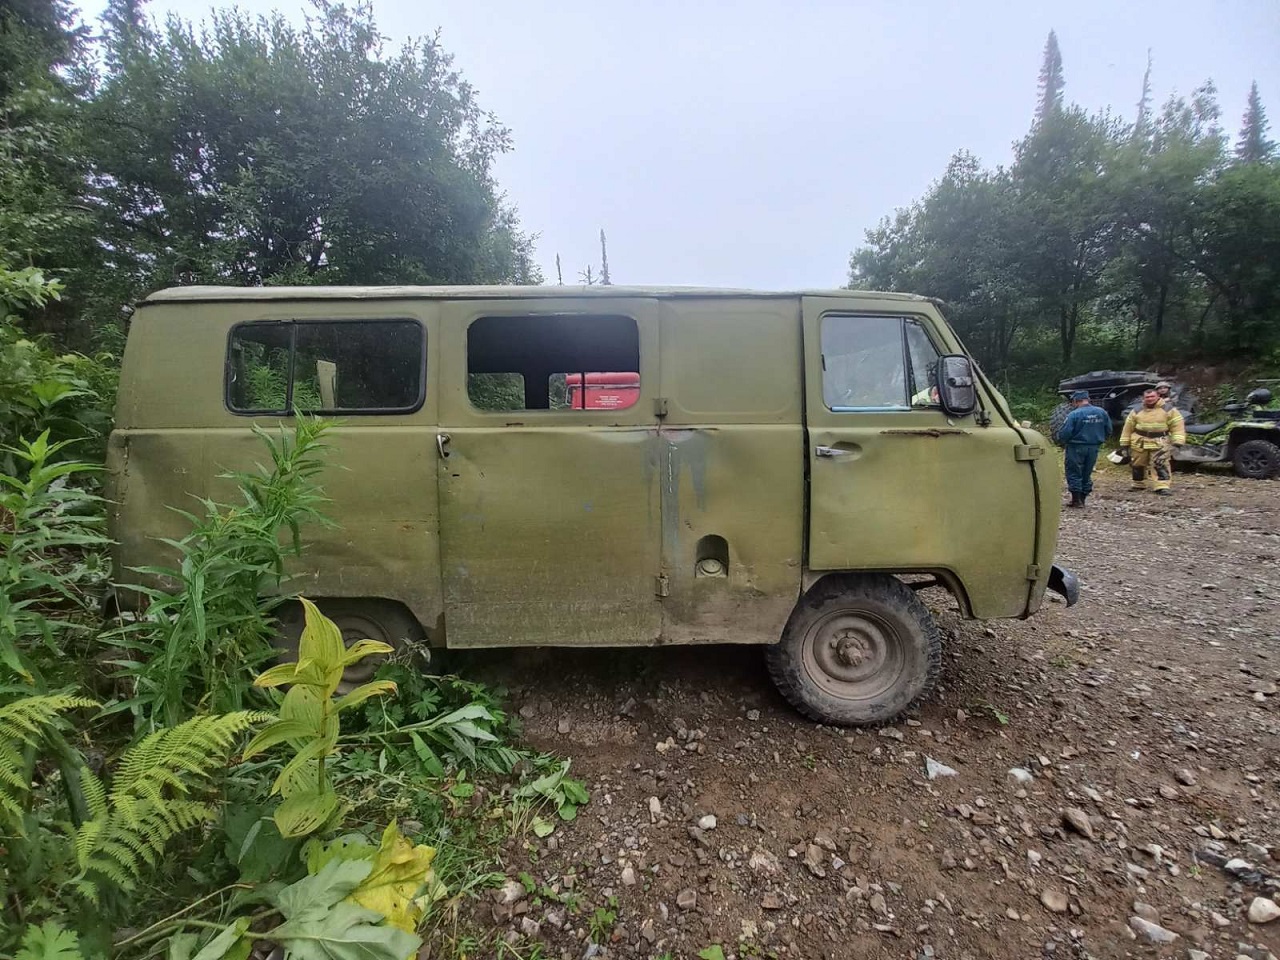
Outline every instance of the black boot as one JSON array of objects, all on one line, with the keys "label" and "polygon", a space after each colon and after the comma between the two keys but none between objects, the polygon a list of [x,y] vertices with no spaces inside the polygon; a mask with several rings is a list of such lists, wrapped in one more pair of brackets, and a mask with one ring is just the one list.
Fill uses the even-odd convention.
[{"label": "black boot", "polygon": [[1071,500],[1068,507],[1075,508],[1082,508],[1084,505],[1084,500],[1081,494],[1073,491],[1071,494]]}]

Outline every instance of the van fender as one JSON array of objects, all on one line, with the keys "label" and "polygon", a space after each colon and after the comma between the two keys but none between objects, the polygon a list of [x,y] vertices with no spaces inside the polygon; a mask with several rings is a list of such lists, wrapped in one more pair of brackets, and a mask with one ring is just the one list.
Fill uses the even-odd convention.
[{"label": "van fender", "polygon": [[830,571],[815,571],[805,567],[802,575],[801,594],[806,594],[827,578],[876,574],[888,574],[903,579],[907,586],[916,591],[937,586],[945,588],[955,598],[963,619],[975,619],[963,582],[953,571],[942,569],[914,570],[880,570],[858,569]]}]

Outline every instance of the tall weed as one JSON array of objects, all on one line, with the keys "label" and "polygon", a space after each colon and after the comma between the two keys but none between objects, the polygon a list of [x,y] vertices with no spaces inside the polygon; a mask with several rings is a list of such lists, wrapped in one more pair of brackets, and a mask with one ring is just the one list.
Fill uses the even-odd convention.
[{"label": "tall weed", "polygon": [[142,614],[106,639],[127,652],[118,663],[134,686],[134,696],[123,706],[133,710],[142,725],[150,729],[174,725],[197,712],[228,713],[265,700],[253,693],[253,680],[260,666],[274,654],[270,641],[275,625],[270,613],[274,602],[263,598],[277,591],[283,579],[286,557],[301,553],[301,527],[308,522],[327,522],[320,511],[325,498],[314,480],[322,468],[326,423],[300,416],[292,435],[275,436],[254,428],[270,452],[271,466],[226,475],[237,482],[244,503],[232,506],[205,499],[203,515],[181,511],[192,523],[190,534],[168,543],[180,555],[177,567],[145,567],[136,571],[147,577],[178,585],[175,590],[138,586],[148,602]]}]

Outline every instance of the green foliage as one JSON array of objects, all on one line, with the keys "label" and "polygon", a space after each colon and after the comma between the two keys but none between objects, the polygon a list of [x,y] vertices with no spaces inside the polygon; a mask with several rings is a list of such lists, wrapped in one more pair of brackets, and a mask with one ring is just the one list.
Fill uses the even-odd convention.
[{"label": "green foliage", "polygon": [[[17,326],[19,315],[34,311],[61,298],[63,286],[36,269],[8,270],[0,259],[0,443],[13,443],[22,437],[31,438],[48,429],[55,444],[72,438],[86,441],[80,449],[100,457],[104,451],[110,417],[106,407],[114,395],[116,377],[106,354],[91,358],[76,354],[54,352],[44,340],[28,338]],[[12,454],[0,453],[0,470],[12,474],[18,469]]]},{"label": "green foliage", "polygon": [[1048,423],[1054,409],[1061,403],[1062,399],[1055,390],[1046,387],[1038,388],[1029,388],[1015,385],[1003,391],[1015,418],[1042,425]]},{"label": "green foliage", "polygon": [[56,922],[48,921],[41,925],[32,925],[28,927],[14,960],[83,960],[77,933],[65,930]]},{"label": "green foliage", "polygon": [[414,953],[420,944],[419,938],[384,922],[381,914],[346,900],[372,872],[373,865],[370,861],[333,859],[314,875],[297,882],[281,892],[277,905],[287,922],[269,932],[269,938],[285,946],[285,957],[300,960],[400,960]]},{"label": "green foliage", "polygon": [[233,796],[223,812],[223,857],[234,868],[240,882],[257,883],[294,878],[299,865],[298,857],[302,844],[298,838],[284,838],[270,815],[274,805],[253,803],[250,798]]},{"label": "green foliage", "polygon": [[326,770],[326,760],[337,752],[341,714],[373,698],[396,692],[395,683],[377,679],[336,697],[345,670],[368,656],[391,653],[393,648],[381,642],[363,638],[347,647],[337,626],[305,598],[300,598],[305,614],[305,626],[299,642],[298,661],[279,664],[259,675],[254,685],[265,689],[289,685],[276,720],[259,733],[244,750],[245,759],[287,742],[295,752],[274,781],[270,791],[283,797],[273,819],[285,838],[310,835],[327,826],[339,812],[339,800]]},{"label": "green foliage", "polygon": [[1275,143],[1267,137],[1268,123],[1256,81],[1251,86],[1235,154],[1239,162],[1247,164],[1265,162],[1275,158]]},{"label": "green foliage", "polygon": [[961,150],[922,200],[885,218],[850,259],[850,286],[913,291],[941,298],[954,327],[996,377],[1030,389],[1053,387],[1060,378],[1092,368],[1246,353],[1280,343],[1277,224],[1280,164],[1265,137],[1266,117],[1255,91],[1251,95],[1239,152],[1233,161],[1227,153],[1214,86],[1207,82],[1188,98],[1171,97],[1157,113],[1150,108],[1150,67],[1136,121],[1127,125],[1108,113],[1092,115],[1063,101],[1064,73],[1055,36],[1045,47],[1037,113],[1010,166],[987,169]]},{"label": "green foliage", "polygon": [[589,794],[582,782],[567,776],[570,766],[570,760],[565,760],[553,770],[515,790],[514,798],[518,800],[540,798],[550,802],[561,819],[569,821],[576,819],[578,807],[589,802]]},{"label": "green foliage", "polygon": [[589,931],[591,942],[599,944],[608,944],[617,918],[616,911],[602,907],[597,907],[589,919]]},{"label": "green foliage", "polygon": [[[65,694],[27,694],[0,706],[0,822],[7,854],[0,861],[0,887],[7,893],[0,907],[0,931],[19,929],[11,920],[72,922],[80,931],[93,930],[98,934],[123,912],[144,881],[167,869],[164,859],[177,836],[212,821],[217,806],[209,800],[214,776],[224,769],[230,751],[250,725],[266,718],[247,712],[221,716],[203,716],[152,734],[123,752],[106,781],[65,744],[62,713],[95,704],[87,698]],[[70,943],[48,923],[37,933],[28,930],[26,946],[52,949]],[[62,809],[52,793],[34,783],[36,770],[56,771],[67,802]],[[0,950],[6,940],[0,932]]]},{"label": "green foliage", "polygon": [[525,409],[525,396],[523,375],[516,373],[469,373],[467,380],[468,397],[472,405],[478,409],[489,411],[505,411]]},{"label": "green foliage", "polygon": [[278,14],[260,19],[231,8],[202,17],[198,26],[173,17],[156,24],[131,0],[109,3],[92,50],[83,42],[90,34],[63,0],[0,4],[0,263],[54,270],[67,281],[67,298],[32,311],[26,328],[78,347],[120,344],[122,309],[154,288],[199,281],[227,283],[538,282],[530,238],[492,178],[494,159],[510,148],[511,136],[482,107],[435,36],[411,40],[394,49],[385,44],[369,5],[320,4],[300,30]]},{"label": "green foliage", "polygon": [[416,931],[429,905],[447,893],[436,877],[432,865],[436,855],[435,848],[414,843],[402,835],[396,823],[392,822],[385,828],[378,844],[374,846],[358,835],[348,835],[326,844],[314,840],[308,841],[306,852],[308,871],[314,875],[333,859],[369,861],[374,869],[348,897],[352,902],[377,912],[392,925],[409,933]]},{"label": "green foliage", "polygon": [[452,676],[427,674],[422,664],[393,661],[379,665],[375,678],[394,682],[399,692],[396,698],[381,698],[366,703],[362,716],[357,716],[349,726],[349,740],[380,743],[393,752],[397,766],[413,765],[432,778],[445,777],[451,770],[468,769],[508,775],[527,755],[509,746],[516,733],[495,692],[483,685]]},{"label": "green foliage", "polygon": [[86,611],[92,601],[86,591],[95,579],[93,569],[82,560],[84,552],[100,549],[108,543],[101,533],[102,518],[101,499],[68,483],[98,469],[90,464],[72,461],[55,462],[70,441],[50,443],[47,429],[34,440],[3,449],[17,465],[16,475],[0,471],[0,670],[6,670],[31,683],[41,671],[36,661],[55,665],[64,652],[61,639],[78,626],[69,616]]},{"label": "green foliage", "polygon": [[225,475],[237,482],[244,503],[234,506],[203,500],[204,516],[185,513],[193,530],[179,541],[169,541],[181,559],[175,568],[145,568],[139,573],[178,586],[172,591],[154,587],[141,587],[149,602],[139,620],[124,625],[108,640],[128,651],[120,666],[137,687],[130,705],[150,728],[175,724],[198,708],[220,713],[242,708],[249,701],[254,673],[274,653],[269,640],[276,628],[261,598],[277,590],[283,578],[286,556],[300,553],[302,524],[323,521],[319,508],[324,499],[314,480],[323,467],[325,423],[298,416],[291,437],[283,432],[276,438],[255,427],[271,456],[270,468]]},{"label": "green foliage", "polygon": [[155,868],[171,840],[177,835],[214,819],[214,807],[190,796],[226,765],[227,754],[245,730],[269,718],[264,714],[242,711],[231,714],[199,717],[154,732],[126,751],[117,765],[109,789],[86,767],[80,768],[81,783],[89,804],[90,818],[73,831],[72,842],[80,872],[73,882],[75,889],[88,900],[97,904],[105,887],[133,892],[144,867]]}]

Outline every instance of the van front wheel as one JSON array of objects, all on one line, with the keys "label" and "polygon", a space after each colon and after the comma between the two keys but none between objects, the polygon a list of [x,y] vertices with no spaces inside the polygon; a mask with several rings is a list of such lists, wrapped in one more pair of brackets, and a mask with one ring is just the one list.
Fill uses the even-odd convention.
[{"label": "van front wheel", "polygon": [[827,577],[805,595],[793,611],[780,642],[767,649],[768,671],[779,690],[799,711],[818,722],[843,726],[875,726],[890,722],[928,694],[936,683],[941,663],[940,635],[929,612],[910,587],[894,577],[882,574]]}]

